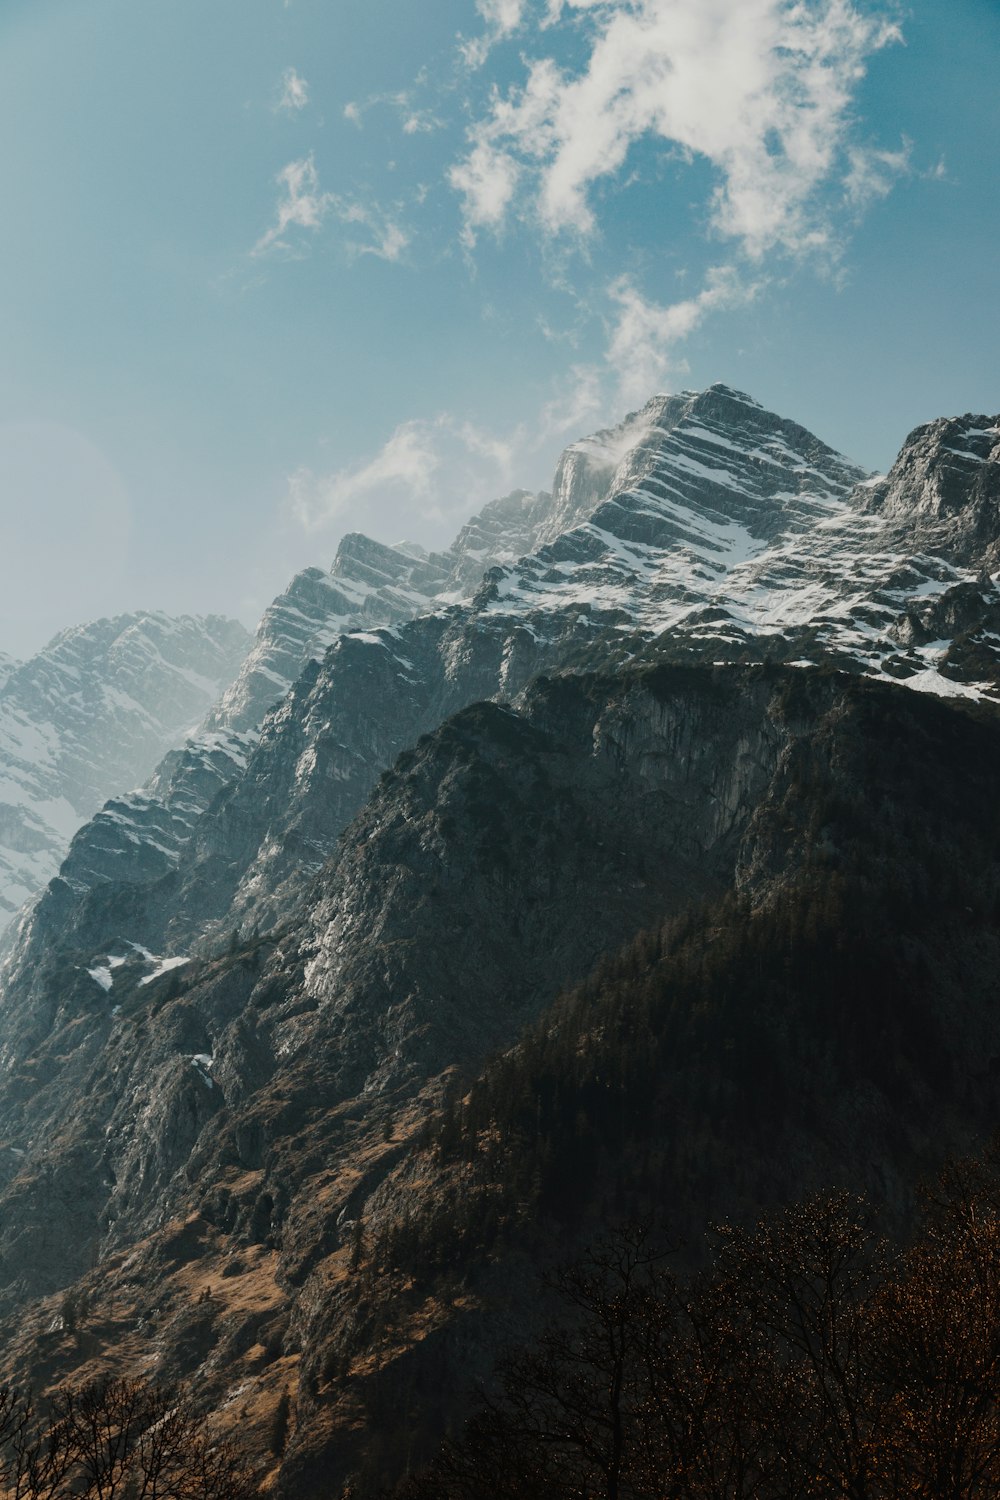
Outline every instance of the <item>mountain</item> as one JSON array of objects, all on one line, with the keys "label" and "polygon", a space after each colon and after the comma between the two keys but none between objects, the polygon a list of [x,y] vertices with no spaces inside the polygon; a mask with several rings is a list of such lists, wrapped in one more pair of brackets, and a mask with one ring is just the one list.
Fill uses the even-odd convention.
[{"label": "mountain", "polygon": [[[389,1470],[408,1433],[433,1434],[528,1295],[524,1257],[586,1229],[624,1180],[640,1206],[654,1190],[688,1229],[699,1209],[739,1212],[851,1168],[898,1204],[914,1171],[995,1118],[1000,1033],[991,999],[1000,938],[1000,830],[990,793],[1000,738],[996,716],[857,677],[774,668],[657,668],[541,681],[512,709],[475,704],[424,738],[383,780],[293,918],[280,930],[167,964],[123,943],[104,959],[63,953],[47,1013],[11,993],[3,1104],[5,1341],[43,1382],[68,1364],[104,1368],[126,1348],[167,1374],[193,1379],[205,1404],[265,1431],[285,1387],[297,1392],[299,1431],[286,1456],[281,1494],[318,1495],[365,1464],[359,1433],[375,1430]],[[500,1130],[522,1093],[488,1084],[483,1130],[447,1149],[422,1134],[451,1087],[461,1096],[489,1054],[514,1045],[513,1082],[529,1081],[533,1112],[517,1132]],[[602,958],[687,911],[701,901],[679,956],[613,959],[540,1034],[529,1031],[566,986],[580,985]],[[64,1287],[78,1280],[90,1310],[79,1342],[58,1322]],[[540,1142],[530,1129],[540,1107],[554,1113]]]},{"label": "mountain", "polygon": [[[441,554],[347,538],[330,573],[302,573],[266,615],[243,669],[197,736],[167,756],[143,792],[112,801],[85,826],[9,946],[0,977],[0,1332],[12,1367],[45,1382],[122,1361],[186,1380],[222,1427],[240,1427],[279,1495],[366,1494],[394,1477],[454,1421],[509,1327],[540,1316],[529,1266],[586,1235],[603,1215],[665,1206],[688,1235],[711,1213],[741,1217],[845,1173],[905,1223],[916,1173],[976,1138],[996,1118],[1000,1041],[993,997],[1000,939],[1000,828],[992,789],[999,742],[995,565],[1000,530],[1000,420],[969,416],[916,429],[887,477],[871,477],[810,434],[727,387],[654,399],[620,424],[566,450],[550,492],[495,501]],[[286,1390],[296,1412],[286,1452],[269,1451],[267,1436]]]},{"label": "mountain", "polygon": [[245,631],[235,622],[216,616],[200,619],[141,612],[65,630],[28,662],[0,661],[0,931],[21,904],[55,874],[76,828],[92,816],[111,793],[144,780],[168,748],[199,720],[235,674],[248,645]]},{"label": "mountain", "polygon": [[[344,537],[329,573],[313,567],[298,574],[263,615],[254,640],[230,686],[183,745],[167,755],[140,789],[113,797],[74,844],[64,875],[78,893],[103,880],[148,882],[172,868],[216,794],[243,776],[265,717],[342,637],[381,646],[381,638],[365,634],[377,627],[391,627],[468,598],[481,583],[484,568],[510,563],[552,528],[552,511],[569,520],[588,514],[603,493],[611,465],[607,441],[593,439],[570,450],[557,471],[555,493],[516,491],[489,504],[465,525],[449,550],[430,554],[412,542],[388,546],[357,533]],[[363,790],[371,783],[369,758],[364,753],[358,766]],[[342,825],[342,810],[333,809],[334,837]],[[386,754],[407,741],[396,733]],[[214,892],[210,902],[217,909],[221,892]],[[460,689],[455,703],[466,701]],[[354,793],[348,811],[358,804]],[[320,858],[328,845],[319,843]]]},{"label": "mountain", "polygon": [[970,416],[921,428],[910,435],[888,477],[868,477],[792,423],[780,421],[737,392],[717,387],[699,395],[655,399],[624,428],[635,440],[612,477],[606,498],[591,515],[525,560],[494,575],[485,611],[503,618],[516,612],[527,621],[585,610],[596,628],[662,639],[667,648],[698,660],[766,659],[833,661],[940,693],[975,697],[996,695],[998,595],[991,579],[1000,539],[1000,432],[996,418]]},{"label": "mountain", "polygon": [[[540,546],[518,562],[492,566],[472,600],[449,604],[468,537],[482,537],[484,522],[470,523],[452,550],[446,589],[409,620],[417,579],[413,554],[349,537],[331,574],[304,574],[267,614],[242,673],[214,716],[207,746],[194,744],[139,797],[114,803],[73,845],[64,875],[77,892],[111,878],[112,884],[65,915],[62,891],[56,892],[55,916],[96,947],[116,936],[117,882],[132,885],[175,871],[169,903],[152,887],[129,894],[143,909],[136,937],[152,949],[195,942],[206,921],[245,927],[277,920],[328,856],[384,766],[449,713],[479,698],[511,698],[541,672],[614,660],[624,664],[650,648],[670,660],[828,662],[946,694],[979,698],[996,692],[1000,599],[988,575],[988,552],[955,554],[951,524],[877,505],[882,485],[932,494],[942,471],[919,429],[885,481],[873,481],[810,434],[726,387],[656,399],[617,427],[570,448],[560,463],[551,495],[526,503]],[[941,445],[951,449],[997,427],[984,418],[941,425]],[[250,726],[298,668],[303,674],[256,738]],[[985,463],[984,515],[997,503],[997,464]],[[241,735],[226,761],[223,736],[236,727]],[[510,510],[509,498],[483,514],[495,517]],[[544,541],[560,522],[569,528]]]}]

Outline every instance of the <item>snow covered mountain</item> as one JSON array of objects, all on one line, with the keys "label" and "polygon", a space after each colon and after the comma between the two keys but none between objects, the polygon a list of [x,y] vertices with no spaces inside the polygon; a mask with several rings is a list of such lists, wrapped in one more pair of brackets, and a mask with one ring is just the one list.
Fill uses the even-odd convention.
[{"label": "snow covered mountain", "polygon": [[405,621],[434,608],[471,598],[489,567],[513,564],[563,527],[587,515],[602,498],[611,469],[608,452],[598,439],[571,449],[560,464],[553,493],[516,491],[487,505],[462,528],[452,546],[444,552],[428,552],[415,543],[383,544],[357,532],[344,536],[329,574],[315,567],[299,573],[263,615],[254,644],[234,683],[207,721],[207,729],[246,732],[259,726],[265,714],[291,687],[308,661],[318,660],[342,634]]},{"label": "snow covered mountain", "polygon": [[[132,937],[150,947],[196,942],[206,923],[236,926],[277,920],[330,853],[384,766],[449,713],[481,698],[513,699],[539,673],[650,657],[688,663],[780,661],[801,666],[824,662],[950,696],[993,697],[1000,689],[1000,596],[989,575],[1000,545],[1000,435],[997,419],[965,417],[917,429],[886,478],[870,476],[804,429],[719,384],[704,392],[656,397],[620,424],[571,446],[560,461],[551,494],[516,493],[486,507],[444,554],[347,536],[330,573],[307,569],[267,611],[241,671],[198,735],[169,755],[144,789],[112,800],[75,838],[62,876],[77,893],[102,885],[142,887],[143,914]],[[61,920],[96,942],[104,929],[78,901],[72,916],[59,901]],[[154,885],[173,871],[178,882],[170,903],[159,901]],[[483,578],[470,600],[470,578]]]},{"label": "snow covered mountain", "polygon": [[246,650],[247,634],[236,622],[216,616],[200,619],[142,612],[65,630],[28,662],[0,661],[0,931],[20,905],[56,872],[76,829],[116,790],[144,780],[169,747],[198,721],[235,673]]},{"label": "snow covered mountain", "polygon": [[[430,554],[416,544],[385,545],[357,533],[344,537],[330,572],[313,567],[298,574],[265,612],[252,643],[239,625],[216,618],[173,621],[156,613],[130,616],[62,632],[39,656],[24,664],[0,654],[0,894],[0,933],[20,906],[54,875],[75,831],[102,806],[86,843],[86,870],[106,879],[125,854],[151,876],[169,867],[214,795],[242,772],[266,712],[282,700],[309,662],[319,659],[342,634],[406,620],[438,604],[468,597],[492,564],[511,563],[534,543],[549,514],[551,496],[518,491],[493,502],[467,524],[449,550]],[[567,481],[562,503],[572,511],[576,493]]]},{"label": "snow covered mountain", "polygon": [[[73,1373],[102,1348],[197,1387],[204,1405],[243,1421],[270,1465],[269,1416],[294,1386],[298,1413],[275,1496],[328,1495],[332,1463],[354,1475],[381,1411],[393,1443],[414,1429],[404,1393],[441,1390],[493,1347],[474,1301],[496,1262],[482,1226],[535,1225],[531,1195],[497,1213],[493,1187],[471,1198],[467,1160],[445,1173],[424,1129],[439,1105],[606,957],[643,988],[640,936],[685,913],[693,968],[713,990],[664,989],[676,1027],[651,1060],[685,1106],[640,1143],[666,1202],[709,1180],[725,1215],[737,1176],[750,1207],[784,1189],[774,1171],[848,1160],[900,1204],[913,1166],[996,1119],[1000,1030],[994,1003],[1000,862],[994,797],[1000,682],[1000,418],[967,416],[917,428],[886,477],[869,476],[808,432],[724,385],[653,400],[620,424],[568,448],[549,492],[494,501],[441,553],[347,537],[330,572],[305,571],[271,607],[238,676],[194,737],[168,753],[142,791],[113,799],[75,835],[60,871],[9,935],[0,977],[0,1320],[22,1367]],[[610,1058],[592,1095],[606,1099],[620,1040],[645,1048],[650,1010],[596,1027]],[[83,1338],[61,1337],[57,1308],[74,1284],[91,1310]],[[569,1152],[578,1151],[585,1099],[566,1114]],[[546,1067],[546,1022],[526,1038]],[[811,943],[796,980],[787,960],[797,942]],[[449,1423],[464,1396],[455,1387],[440,1408]],[[586,1025],[564,1037],[573,1068]],[[731,969],[717,994],[721,931]],[[585,998],[611,1006],[603,978]],[[744,1003],[752,952],[757,1002]],[[473,1269],[456,1297],[455,1265]]]},{"label": "snow covered mountain", "polygon": [[576,609],[585,613],[594,634],[633,635],[691,659],[832,661],[946,695],[995,696],[1000,688],[1000,597],[991,580],[1000,544],[1000,426],[997,419],[972,416],[930,424],[911,435],[888,477],[870,477],[793,424],[779,420],[742,394],[718,385],[705,392],[655,399],[613,434],[623,454],[602,502],[587,518],[511,568],[495,571],[479,605],[485,616],[519,617],[537,636]]},{"label": "snow covered mountain", "polygon": [[283,700],[306,669],[347,634],[362,640],[376,627],[392,627],[439,608],[469,600],[490,566],[511,565],[552,531],[555,516],[568,521],[588,514],[604,493],[611,469],[610,448],[596,439],[571,450],[557,471],[555,493],[516,491],[489,504],[463,527],[449,550],[431,554],[412,542],[389,546],[357,533],[344,536],[330,572],[311,567],[296,575],[265,612],[238,674],[195,732],[166,756],[144,786],[114,796],[92,821],[84,838],[74,845],[71,867],[74,882],[108,879],[127,870],[142,870],[142,880],[156,878],[172,868],[214,795],[243,774],[266,714]]}]

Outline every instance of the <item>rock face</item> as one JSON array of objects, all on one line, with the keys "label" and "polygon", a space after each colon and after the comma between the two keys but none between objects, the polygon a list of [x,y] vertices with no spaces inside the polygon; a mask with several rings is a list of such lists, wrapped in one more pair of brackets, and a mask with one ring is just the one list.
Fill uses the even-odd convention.
[{"label": "rock face", "polygon": [[910,436],[888,476],[871,487],[865,508],[903,526],[915,526],[931,545],[948,549],[958,564],[968,566],[976,564],[992,568],[1000,538],[1000,491],[997,474],[1000,463],[1000,426],[996,417],[968,415],[959,418],[938,420],[917,428]]},{"label": "rock face", "polygon": [[[702,940],[744,954],[733,911],[763,914],[773,948],[786,909],[811,934],[851,901],[898,924],[901,945],[885,969],[915,975],[907,990],[892,983],[878,1022],[906,1062],[906,1085],[862,1059],[857,1080],[833,1068],[845,1045],[836,1026],[780,987],[759,998],[777,1097],[793,1099],[767,1187],[740,1155],[747,1205],[791,1189],[793,1172],[844,1159],[864,1169],[864,1141],[877,1140],[883,1196],[904,1201],[907,1166],[975,1133],[998,1103],[990,1065],[1000,1049],[991,991],[1000,885],[1000,833],[992,788],[999,741],[1000,598],[991,580],[1000,496],[997,420],[969,417],[916,430],[888,476],[874,480],[804,430],[727,387],[655,399],[620,424],[566,450],[550,494],[515,493],[485,508],[441,554],[347,537],[329,574],[307,569],[268,611],[242,669],[198,733],[168,754],[142,791],[114,798],[75,836],[62,869],[21,923],[0,971],[0,1298],[13,1359],[52,1377],[108,1354],[126,1326],[135,1360],[193,1380],[204,1401],[261,1433],[284,1388],[297,1386],[299,1417],[277,1493],[324,1494],[332,1452],[356,1489],[366,1461],[351,1433],[379,1431],[385,1479],[396,1463],[401,1387],[457,1390],[455,1349],[486,1366],[491,1342],[489,1267],[522,1245],[536,1200],[505,1204],[500,1250],[469,1233],[456,1250],[458,1272],[417,1270],[397,1245],[451,1238],[466,1187],[485,1213],[496,1188],[428,1147],[425,1122],[454,1086],[466,1089],[492,1052],[512,1048],[561,993],[642,933],[703,903]],[[713,998],[700,996],[679,1032],[703,1112],[660,1116],[724,1154],[712,1109],[732,1085],[726,1061],[745,1033],[736,999],[718,1024],[719,1058],[697,1050]],[[715,1193],[711,1169],[657,1137],[666,1191]],[[93,1306],[87,1353],[60,1335],[54,1301],[79,1280]],[[393,1326],[378,1326],[371,1284],[403,1254]],[[839,1081],[806,1109],[789,1056]],[[624,1025],[609,1008],[597,1024],[600,1039]],[[552,1089],[577,1088],[565,1056]],[[458,1408],[420,1414],[430,1432]],[[929,1050],[943,1060],[933,1087],[924,1064]],[[899,905],[883,915],[879,892],[892,887]],[[741,1102],[729,1122],[737,1140],[748,1110]],[[575,1011],[582,1057],[589,1028]]]},{"label": "rock face", "polygon": [[0,926],[56,872],[74,831],[115,791],[144,781],[163,754],[197,722],[236,673],[249,641],[238,623],[218,617],[198,619],[150,613],[124,616],[64,631],[27,663],[0,662]]},{"label": "rock face", "polygon": [[[384,1349],[364,1305],[366,1280],[349,1276],[359,1219],[371,1238],[407,1223],[424,1236],[443,1210],[458,1222],[463,1191],[476,1217],[488,1201],[471,1178],[447,1211],[456,1184],[419,1145],[419,1123],[451,1077],[470,1079],[491,1052],[510,1046],[557,995],[644,928],[727,893],[775,910],[826,872],[842,885],[890,854],[893,877],[917,882],[964,859],[979,896],[973,912],[964,884],[937,886],[935,918],[917,905],[918,930],[905,932],[909,965],[932,973],[940,1082],[908,1100],[873,1072],[813,1097],[784,1162],[867,1161],[899,1193],[907,1163],[963,1139],[997,1104],[988,1060],[1000,1054],[1000,1029],[987,997],[998,949],[992,914],[1000,886],[1000,828],[989,794],[1000,737],[997,720],[857,677],[775,668],[660,668],[538,681],[511,708],[481,703],[460,711],[395,762],[282,929],[166,965],[121,937],[100,954],[63,953],[36,986],[7,991],[1,1129],[5,1145],[0,1242],[10,1345],[37,1370],[60,1369],[74,1352],[51,1330],[60,1289],[80,1277],[91,1303],[87,1350],[105,1359],[126,1324],[136,1358],[193,1380],[206,1403],[264,1409],[297,1380],[300,1429],[286,1456],[281,1494],[320,1495],[335,1476],[358,1475],[359,1400],[440,1380],[459,1400],[462,1338],[475,1366],[497,1336],[473,1241],[447,1251],[447,1271],[399,1272],[373,1292],[393,1312],[394,1339]],[[878,1024],[906,1027],[925,1043],[909,979]],[[960,973],[947,969],[956,943],[967,956]],[[930,786],[945,789],[927,821]],[[726,1178],[708,1178],[724,1204]]]}]

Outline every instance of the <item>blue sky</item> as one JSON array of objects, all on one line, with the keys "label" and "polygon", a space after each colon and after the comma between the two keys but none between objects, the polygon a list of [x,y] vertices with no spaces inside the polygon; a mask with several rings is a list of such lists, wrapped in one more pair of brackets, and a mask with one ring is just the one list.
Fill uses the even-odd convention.
[{"label": "blue sky", "polygon": [[927,0],[909,7],[855,0],[235,0],[4,0],[0,13],[0,189],[4,210],[0,247],[0,650],[23,656],[66,623],[137,607],[234,613],[250,624],[298,566],[328,563],[344,530],[442,543],[491,495],[547,484],[560,447],[660,390],[733,382],[873,468],[887,466],[909,428],[938,414],[998,408],[1000,9],[995,0]]}]

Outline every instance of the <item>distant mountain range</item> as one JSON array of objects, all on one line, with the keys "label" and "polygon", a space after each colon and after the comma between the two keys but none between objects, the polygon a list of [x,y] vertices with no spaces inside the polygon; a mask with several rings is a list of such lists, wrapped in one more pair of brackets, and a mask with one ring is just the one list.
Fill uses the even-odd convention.
[{"label": "distant mountain range", "polygon": [[[1000,417],[966,416],[917,428],[887,476],[870,476],[803,429],[726,386],[654,399],[619,425],[569,447],[548,492],[493,501],[442,554],[346,537],[330,572],[304,571],[266,612],[248,652],[233,626],[142,617],[126,657],[150,698],[125,697],[118,755],[139,742],[140,704],[162,703],[165,683],[217,680],[214,706],[182,697],[154,731],[174,744],[138,792],[123,770],[109,801],[75,832],[63,863],[9,931],[0,978],[0,1299],[11,1366],[44,1381],[123,1362],[190,1380],[197,1397],[245,1435],[280,1497],[373,1492],[455,1421],[512,1319],[535,1317],[526,1266],[610,1214],[667,1204],[688,1234],[711,1212],[743,1215],[849,1170],[902,1222],[916,1171],[986,1129],[1000,1104],[1000,1022],[992,1000],[1000,951],[1000,814],[994,788],[1000,740]],[[80,770],[79,806],[98,796],[92,751],[59,749],[61,781],[44,782],[24,728],[22,822]],[[0,692],[28,726],[64,711],[67,679],[30,704],[15,667]],[[77,647],[108,715],[116,647]],[[268,1450],[272,1416],[287,1390],[296,1413],[286,1450]],[[67,1291],[90,1309],[82,1329],[59,1320]],[[96,706],[71,744],[101,744]],[[177,745],[177,727],[197,716],[202,727]],[[69,716],[52,744],[71,745]]]},{"label": "distant mountain range", "polygon": [[143,782],[164,753],[196,725],[235,675],[250,643],[241,625],[221,617],[174,619],[158,613],[136,613],[62,631],[43,650],[24,664],[0,657],[0,931],[21,904],[56,873],[73,833],[112,793]]}]

